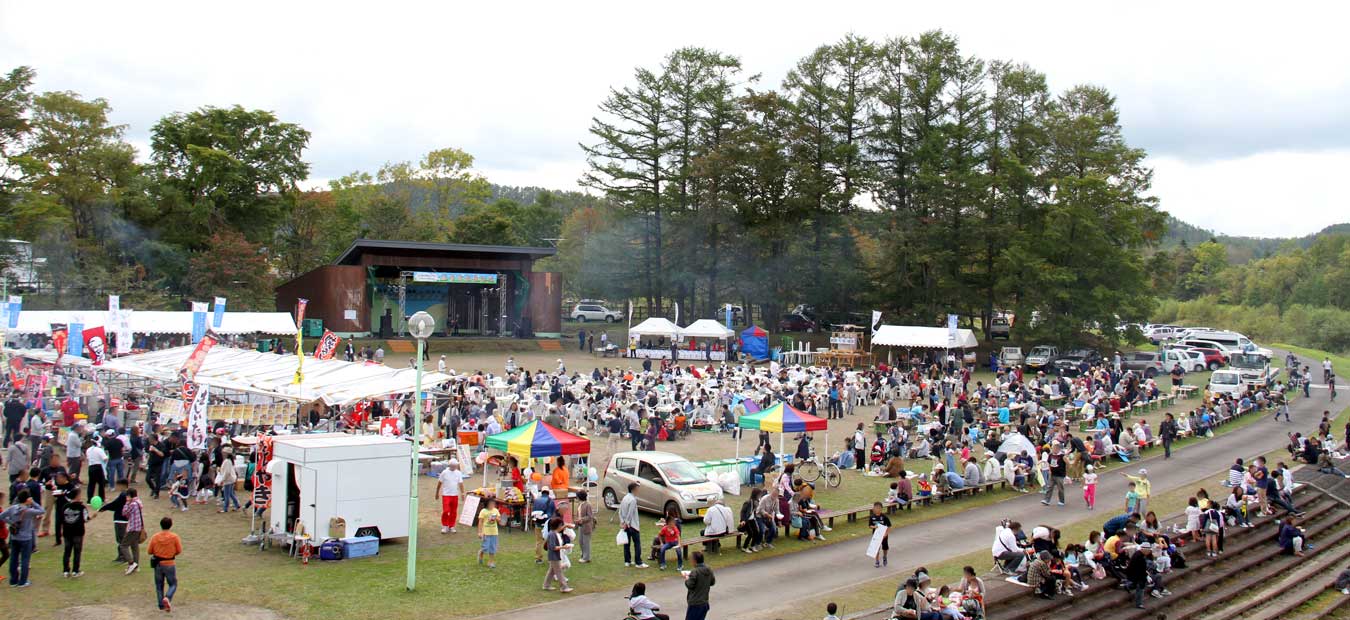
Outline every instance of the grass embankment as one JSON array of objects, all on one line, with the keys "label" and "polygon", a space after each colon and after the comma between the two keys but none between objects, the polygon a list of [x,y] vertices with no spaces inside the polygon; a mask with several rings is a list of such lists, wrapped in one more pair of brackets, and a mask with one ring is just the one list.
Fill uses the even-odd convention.
[{"label": "grass embankment", "polygon": [[1312,366],[1314,382],[1321,378],[1320,360],[1328,358],[1332,361],[1333,369],[1338,375],[1342,372],[1350,372],[1350,357],[1331,353],[1320,350],[1307,348],[1281,343],[1277,343],[1269,346],[1279,349],[1291,351],[1301,356],[1310,358],[1316,362]]},{"label": "grass embankment", "polygon": [[[786,616],[786,620],[806,620],[818,617],[829,601],[840,605],[841,616],[884,605],[893,598],[897,585],[893,576],[870,581],[851,589],[807,600],[796,606],[800,612]],[[978,573],[984,574],[990,566],[989,551],[980,550],[927,566],[935,584],[952,583],[960,580],[964,565],[974,566]],[[1216,471],[1209,477],[1214,478],[1215,485],[1198,484],[1195,488],[1181,488],[1154,495],[1150,498],[1149,509],[1160,515],[1166,516],[1181,513],[1198,488],[1216,486],[1224,471]],[[1101,516],[1079,521],[1060,527],[1063,541],[1072,542],[1084,541],[1092,530],[1100,531],[1103,522],[1116,514],[1105,510]],[[1242,419],[1220,428],[1220,432],[1230,432],[1260,419],[1261,415],[1249,415]],[[1346,407],[1333,421],[1333,428],[1342,428],[1350,419],[1350,407]],[[1280,449],[1263,454],[1268,461],[1287,460],[1287,451]],[[1184,446],[1198,440],[1189,438],[1173,446]],[[984,534],[992,538],[992,524]],[[1214,496],[1212,487],[1210,493]]]}]

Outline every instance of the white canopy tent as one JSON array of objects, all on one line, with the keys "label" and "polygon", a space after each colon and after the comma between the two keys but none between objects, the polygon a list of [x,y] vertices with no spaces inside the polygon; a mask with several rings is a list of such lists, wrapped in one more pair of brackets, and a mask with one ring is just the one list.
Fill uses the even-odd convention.
[{"label": "white canopy tent", "polygon": [[736,337],[736,333],[714,320],[710,319],[700,319],[683,328],[681,332],[684,337],[703,338],[728,339]]},{"label": "white canopy tent", "polygon": [[[260,333],[267,334],[294,334],[296,330],[295,319],[287,312],[227,312],[223,314],[221,327],[212,329],[218,334],[229,335]],[[107,314],[106,310],[43,311],[23,310],[19,316],[18,327],[7,330],[8,334],[50,334],[51,324],[81,323],[87,329],[105,325]],[[190,334],[192,330],[193,313],[189,311],[148,311],[136,310],[131,313],[131,327],[133,333],[146,334]],[[207,322],[211,325],[211,313],[207,312]]]},{"label": "white canopy tent", "polygon": [[[414,391],[416,372],[413,368],[396,368],[335,360],[322,360],[306,357],[304,367],[304,382],[299,385],[292,383],[298,361],[295,355],[279,355],[217,345],[210,350],[194,381],[203,385],[258,394],[303,403],[320,400],[329,405],[346,405],[363,399]],[[99,366],[98,370],[170,383],[176,383],[178,370],[196,346],[190,345],[112,359]],[[15,350],[10,353],[45,362],[55,362],[55,352],[44,350]],[[423,372],[423,389],[429,389],[455,377],[435,372]],[[66,355],[61,363],[88,367],[89,360]]]},{"label": "white canopy tent", "polygon": [[955,342],[950,342],[948,329],[944,327],[927,327],[882,325],[872,339],[872,345],[907,347],[912,348],[958,349],[974,348],[979,345],[971,329],[957,329]]},{"label": "white canopy tent", "polygon": [[635,336],[644,336],[655,337],[664,336],[670,338],[675,338],[682,334],[682,330],[674,323],[664,318],[657,317],[653,317],[645,320],[637,325],[628,329],[630,337]]}]

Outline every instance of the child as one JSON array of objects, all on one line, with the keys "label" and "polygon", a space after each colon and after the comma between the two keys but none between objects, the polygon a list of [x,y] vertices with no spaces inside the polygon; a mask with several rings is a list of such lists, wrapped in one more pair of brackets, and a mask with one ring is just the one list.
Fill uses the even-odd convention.
[{"label": "child", "polygon": [[489,497],[484,499],[484,508],[480,510],[478,517],[478,532],[481,542],[481,547],[477,554],[478,563],[483,565],[486,556],[488,568],[495,568],[495,558],[498,548],[498,527],[501,515],[496,506],[496,498]]},{"label": "child", "polygon": [[1133,481],[1128,484],[1128,488],[1125,499],[1126,514],[1133,514],[1138,511],[1139,501],[1139,496],[1136,490],[1136,485]]},{"label": "child", "polygon": [[184,512],[188,511],[188,505],[191,495],[186,473],[181,471],[175,478],[170,490],[171,500],[171,505],[180,508],[180,511]]},{"label": "child", "polygon": [[677,561],[677,570],[683,570],[683,556],[679,547],[680,530],[675,523],[662,519],[657,522],[659,530],[658,537],[661,542],[661,546],[659,552],[659,570],[666,570],[666,551],[674,548]]},{"label": "child", "polygon": [[888,494],[886,500],[886,505],[895,505],[899,504],[898,483],[890,483]]},{"label": "child", "polygon": [[835,602],[828,603],[826,608],[827,614],[823,620],[841,620],[837,614],[839,608]]},{"label": "child", "polygon": [[919,497],[930,497],[933,491],[932,484],[929,482],[927,473],[920,473],[917,483],[917,493]]},{"label": "child", "polygon": [[654,601],[645,596],[646,583],[638,582],[634,584],[628,604],[633,616],[639,620],[669,620],[669,615],[658,613],[659,605]]},{"label": "child", "polygon": [[887,528],[886,534],[883,536],[880,547],[874,563],[875,568],[880,568],[888,563],[889,535],[889,531],[892,525],[887,515],[882,512],[883,505],[879,502],[875,502],[871,510],[868,523],[870,529],[874,531],[879,527],[883,527]]},{"label": "child", "polygon": [[1089,510],[1095,509],[1095,499],[1098,476],[1094,471],[1094,466],[1090,465],[1086,465],[1083,479],[1084,487],[1084,500]]},{"label": "child", "polygon": [[933,605],[939,609],[940,617],[946,620],[966,620],[967,617],[963,614],[958,606],[957,598],[953,596],[949,585],[942,585],[938,592],[936,600]]},{"label": "child", "polygon": [[1201,537],[1200,518],[1202,511],[1199,505],[1196,497],[1190,497],[1188,501],[1188,505],[1185,510],[1186,520],[1186,531],[1190,533],[1192,541],[1198,543]]}]

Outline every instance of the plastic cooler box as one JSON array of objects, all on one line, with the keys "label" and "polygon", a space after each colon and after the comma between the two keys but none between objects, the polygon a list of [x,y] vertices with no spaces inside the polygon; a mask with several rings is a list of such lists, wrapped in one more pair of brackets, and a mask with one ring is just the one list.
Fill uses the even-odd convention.
[{"label": "plastic cooler box", "polygon": [[379,538],[372,536],[359,536],[357,537],[350,537],[341,539],[344,551],[343,558],[352,559],[377,555],[379,551]]}]

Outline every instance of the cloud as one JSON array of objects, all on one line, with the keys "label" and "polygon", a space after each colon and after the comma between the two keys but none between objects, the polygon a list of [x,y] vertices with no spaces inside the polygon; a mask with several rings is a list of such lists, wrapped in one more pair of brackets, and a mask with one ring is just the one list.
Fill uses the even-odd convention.
[{"label": "cloud", "polygon": [[[1197,170],[1229,169],[1246,158],[1275,152],[1301,153],[1331,170],[1336,153],[1350,148],[1350,116],[1344,113],[1350,78],[1341,65],[1350,55],[1350,40],[1341,33],[1349,8],[1336,2],[1284,11],[1256,2],[1213,4],[1142,1],[1123,5],[1087,5],[1072,2],[939,4],[787,1],[770,5],[692,0],[676,8],[611,0],[575,3],[264,2],[240,0],[227,11],[205,4],[158,2],[78,4],[0,0],[0,59],[37,68],[39,90],[67,89],[108,99],[132,141],[146,144],[151,126],[167,113],[209,105],[263,108],[314,133],[307,156],[315,179],[334,178],[391,161],[414,160],[435,147],[455,146],[471,152],[496,181],[573,189],[584,159],[577,147],[608,88],[629,83],[636,66],[654,66],[670,50],[695,44],[740,56],[748,74],[763,73],[761,87],[776,87],[797,59],[851,31],[876,40],[941,28],[959,37],[965,54],[1019,61],[1045,73],[1055,91],[1086,82],[1104,86],[1117,95],[1126,137],[1162,162],[1177,161]],[[1168,194],[1183,183],[1158,186],[1164,207],[1182,214],[1196,196]],[[1307,181],[1327,196],[1338,192],[1334,175]],[[1297,211],[1291,222],[1317,221],[1317,212]]]}]

